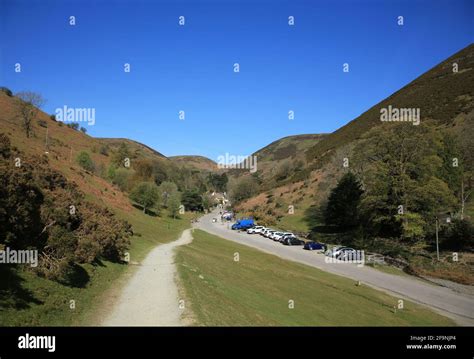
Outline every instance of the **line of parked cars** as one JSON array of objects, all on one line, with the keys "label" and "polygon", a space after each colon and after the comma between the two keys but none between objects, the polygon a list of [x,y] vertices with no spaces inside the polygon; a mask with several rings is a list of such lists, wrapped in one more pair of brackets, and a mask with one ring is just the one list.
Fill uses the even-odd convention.
[{"label": "line of parked cars", "polygon": [[281,243],[285,245],[292,245],[303,246],[304,249],[309,250],[319,250],[324,252],[326,256],[343,260],[347,258],[352,258],[359,253],[353,248],[341,246],[335,247],[329,250],[325,244],[312,241],[306,241],[299,239],[296,235],[291,232],[285,232],[258,225],[255,224],[252,218],[238,220],[231,228],[234,230],[245,230],[249,234],[259,234],[265,237]]},{"label": "line of parked cars", "polygon": [[306,242],[303,240],[299,239],[296,235],[291,232],[285,232],[269,228],[262,226],[255,226],[246,230],[248,234],[259,234],[265,237],[281,243],[285,245],[292,245],[303,246],[304,249],[313,250],[325,250],[325,245],[315,242]]}]

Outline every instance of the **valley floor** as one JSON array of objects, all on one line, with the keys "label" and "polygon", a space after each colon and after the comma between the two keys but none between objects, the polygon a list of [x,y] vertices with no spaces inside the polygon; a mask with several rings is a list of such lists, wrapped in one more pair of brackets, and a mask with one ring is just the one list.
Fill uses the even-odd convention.
[{"label": "valley floor", "polygon": [[249,246],[236,243],[210,234],[196,228],[193,232],[194,239],[191,244],[177,248],[176,261],[181,284],[184,288],[186,299],[190,304],[195,320],[194,325],[211,326],[450,326],[455,324],[452,320],[418,304],[405,300],[402,309],[396,309],[399,298],[365,285],[357,286],[353,280],[257,250]]}]

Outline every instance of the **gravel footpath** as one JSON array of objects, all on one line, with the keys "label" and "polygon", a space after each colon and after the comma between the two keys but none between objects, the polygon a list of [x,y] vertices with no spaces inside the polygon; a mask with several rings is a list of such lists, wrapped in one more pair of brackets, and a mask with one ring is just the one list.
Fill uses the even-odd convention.
[{"label": "gravel footpath", "polygon": [[184,231],[179,239],[169,243],[160,245],[150,252],[131,279],[126,285],[112,311],[102,324],[104,326],[181,326],[185,324],[182,318],[182,313],[176,280],[176,267],[174,261],[174,250],[177,246],[186,245],[192,241],[192,236],[189,229]]}]

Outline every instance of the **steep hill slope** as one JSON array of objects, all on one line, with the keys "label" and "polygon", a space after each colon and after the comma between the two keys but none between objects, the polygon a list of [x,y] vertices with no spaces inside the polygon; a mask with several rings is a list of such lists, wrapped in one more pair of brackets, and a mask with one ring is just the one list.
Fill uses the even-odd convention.
[{"label": "steep hill slope", "polygon": [[[307,160],[317,167],[338,148],[342,147],[356,140],[373,127],[381,125],[380,116],[380,109],[390,106],[400,108],[420,108],[421,122],[430,121],[444,127],[461,125],[455,121],[464,114],[470,113],[474,107],[474,45],[473,43],[428,71],[386,99],[371,108],[355,119],[328,136],[322,141],[309,148],[306,152]],[[457,72],[453,71],[457,65]]]},{"label": "steep hill slope", "polygon": [[[335,184],[337,180],[345,170],[342,165],[345,158],[350,158],[353,154],[352,150],[359,140],[373,128],[383,125],[380,109],[385,108],[420,108],[420,123],[429,124],[441,131],[461,135],[465,140],[474,133],[474,45],[471,44],[422,75],[335,132],[327,135],[310,135],[315,137],[290,137],[279,140],[256,152],[259,161],[258,176],[262,179],[258,194],[249,199],[238,204],[236,208],[244,214],[257,214],[266,222],[280,224],[283,228],[305,231],[309,229],[303,218],[306,210],[312,205],[318,204],[327,197],[328,192]],[[290,159],[293,166],[287,171],[279,171],[282,159]],[[245,176],[249,173],[232,171],[233,176]],[[291,207],[293,215],[288,215]]]}]

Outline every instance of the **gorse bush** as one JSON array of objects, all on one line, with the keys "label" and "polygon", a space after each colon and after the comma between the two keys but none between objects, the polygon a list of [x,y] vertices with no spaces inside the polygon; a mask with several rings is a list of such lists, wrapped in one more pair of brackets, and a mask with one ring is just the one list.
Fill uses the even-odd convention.
[{"label": "gorse bush", "polygon": [[84,151],[81,151],[78,155],[76,160],[79,165],[83,168],[88,171],[94,171],[95,167],[94,163],[88,153]]},{"label": "gorse bush", "polygon": [[12,153],[7,136],[0,134],[0,245],[7,246],[13,249],[37,249],[39,253],[39,264],[36,270],[39,275],[59,281],[67,281],[79,263],[91,263],[102,258],[118,262],[123,256],[129,245],[129,238],[132,233],[131,227],[128,223],[118,219],[107,209],[85,201],[83,193],[63,176],[49,167],[45,157],[33,157],[29,158],[22,154],[23,162],[21,167],[13,167]]}]

